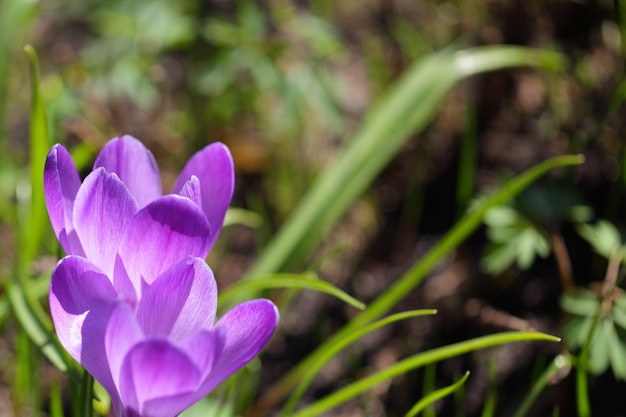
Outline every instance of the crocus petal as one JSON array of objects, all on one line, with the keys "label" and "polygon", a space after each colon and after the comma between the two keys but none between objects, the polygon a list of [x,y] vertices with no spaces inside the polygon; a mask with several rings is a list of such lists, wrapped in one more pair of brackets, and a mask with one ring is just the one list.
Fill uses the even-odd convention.
[{"label": "crocus petal", "polygon": [[186,182],[178,194],[182,196],[186,197],[190,199],[200,207],[202,207],[201,192],[199,179],[194,175],[193,175],[190,180]]},{"label": "crocus petal", "polygon": [[259,353],[270,339],[278,323],[279,314],[277,308],[271,301],[263,299],[256,299],[237,305],[223,316],[218,322],[215,328],[216,331],[224,331],[226,339],[222,352],[209,377],[203,382],[202,387],[197,391],[207,393],[214,389],[218,384],[245,365]]},{"label": "crocus petal", "polygon": [[113,276],[116,253],[119,243],[131,220],[138,209],[136,202],[126,187],[116,175],[107,173],[102,167],[88,175],[76,196],[73,221],[84,250],[85,256],[97,265],[109,276]]},{"label": "crocus petal", "polygon": [[115,306],[110,314],[105,334],[105,347],[106,355],[113,380],[116,386],[120,387],[120,378],[121,370],[124,359],[132,347],[137,344],[145,338],[140,326],[131,307],[124,302],[119,302]]},{"label": "crocus petal", "polygon": [[138,211],[131,221],[121,242],[118,251],[122,263],[132,281],[137,294],[141,294],[143,283],[150,285],[161,273],[182,259],[186,259],[189,255],[202,258],[206,257],[209,249],[208,242],[211,234],[208,222],[198,206],[188,199],[177,195],[169,195],[160,198]]},{"label": "crocus petal", "polygon": [[108,142],[101,151],[94,164],[94,169],[104,167],[108,173],[116,173],[135,198],[141,208],[162,195],[162,189],[159,171],[154,156],[140,141],[128,135],[119,138],[115,138]]},{"label": "crocus petal", "polygon": [[57,265],[52,275],[49,299],[50,308],[56,332],[62,344],[72,357],[81,363],[107,390],[114,389],[112,382],[107,360],[104,354],[104,335],[110,313],[117,302],[117,295],[109,279],[92,263],[85,258],[74,256],[69,256],[62,259]]},{"label": "crocus petal", "polygon": [[198,177],[201,186],[202,208],[209,221],[213,234],[210,244],[212,246],[221,229],[226,212],[231,201],[234,189],[234,165],[232,157],[227,147],[221,143],[212,143],[191,157],[183,169],[173,189],[172,193],[179,193],[189,179],[194,175]]},{"label": "crocus petal", "polygon": [[[200,372],[200,381],[205,380],[211,372],[225,345],[226,333],[223,329],[219,328],[208,331],[201,331],[194,334],[181,342],[179,346],[192,361]],[[207,393],[199,393],[198,399],[207,395]]]},{"label": "crocus petal", "polygon": [[[171,417],[177,415],[190,405],[188,397],[196,390],[199,379],[200,373],[193,363],[182,351],[163,339],[152,339],[136,344],[127,354],[122,367],[120,381],[120,390],[122,401],[130,415],[145,417]],[[170,398],[162,403],[163,408],[155,410],[144,410],[145,405],[148,401],[163,398]]]},{"label": "crocus petal", "polygon": [[217,286],[212,272],[203,259],[190,257],[171,267],[158,277],[151,286],[145,289],[137,310],[137,318],[143,330],[148,337],[165,337],[173,341],[180,341],[201,330],[207,330],[211,329],[215,320],[217,305]]},{"label": "crocus petal", "polygon": [[73,161],[67,150],[62,145],[56,144],[50,151],[47,157],[44,169],[44,191],[46,204],[53,229],[64,251],[68,254],[82,255],[82,250],[74,231],[72,215],[75,198],[81,183],[77,170]]}]

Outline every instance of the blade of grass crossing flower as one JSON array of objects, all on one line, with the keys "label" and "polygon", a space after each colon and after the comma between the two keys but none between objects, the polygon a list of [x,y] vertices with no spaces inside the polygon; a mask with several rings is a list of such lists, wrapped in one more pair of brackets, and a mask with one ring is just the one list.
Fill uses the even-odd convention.
[{"label": "blade of grass crossing flower", "polygon": [[249,276],[271,273],[283,269],[289,262],[305,260],[324,234],[335,224],[399,150],[409,137],[423,129],[431,122],[447,92],[460,80],[482,72],[517,66],[534,66],[545,69],[557,69],[563,66],[563,56],[554,52],[511,46],[490,46],[456,52],[447,50],[431,55],[412,66],[367,113],[361,126],[311,188],[250,271]]},{"label": "blade of grass crossing flower", "polygon": [[513,417],[525,417],[539,395],[545,388],[549,382],[555,378],[558,374],[571,367],[573,363],[572,355],[562,354],[556,356],[548,367],[532,385],[531,389],[524,399],[521,405],[517,409]]},{"label": "blade of grass crossing flower", "polygon": [[[405,417],[415,417],[420,411],[425,410],[432,405],[437,401],[450,395],[453,394],[462,387],[470,375],[468,370],[460,379],[451,385],[434,391],[420,399],[405,415]],[[424,417],[426,417],[426,413],[424,413]]]},{"label": "blade of grass crossing flower", "polygon": [[228,305],[237,300],[243,295],[251,292],[274,288],[288,288],[307,289],[325,293],[333,296],[358,309],[364,309],[365,305],[340,289],[325,281],[319,279],[313,274],[308,273],[306,274],[273,274],[251,280],[246,280],[238,282],[220,293],[219,300],[221,306]]},{"label": "blade of grass crossing flower", "polygon": [[311,383],[325,365],[334,357],[343,350],[364,336],[378,329],[401,320],[417,317],[436,314],[436,310],[413,310],[392,315],[355,331],[339,341],[335,344],[327,346],[318,359],[305,373],[289,399],[281,411],[280,416],[285,417],[290,416]]},{"label": "blade of grass crossing flower", "polygon": [[350,384],[317,401],[301,410],[294,413],[291,417],[312,417],[317,416],[359,395],[380,383],[403,374],[420,367],[473,351],[508,343],[530,341],[549,341],[558,342],[560,338],[537,332],[505,332],[497,334],[485,336],[438,348],[411,356],[381,371]]},{"label": "blade of grass crossing flower", "polygon": [[323,353],[328,347],[340,342],[344,338],[355,330],[377,319],[386,313],[415,288],[438,263],[451,252],[471,233],[480,225],[485,214],[490,208],[503,203],[518,194],[538,178],[553,169],[582,163],[584,159],[579,155],[572,155],[553,158],[545,161],[524,172],[508,182],[499,190],[476,204],[455,224],[453,228],[401,277],[383,293],[367,306],[368,307],[328,339],[310,355],[301,362],[263,395],[252,415],[259,415],[268,407],[279,401],[290,392],[297,381]]}]

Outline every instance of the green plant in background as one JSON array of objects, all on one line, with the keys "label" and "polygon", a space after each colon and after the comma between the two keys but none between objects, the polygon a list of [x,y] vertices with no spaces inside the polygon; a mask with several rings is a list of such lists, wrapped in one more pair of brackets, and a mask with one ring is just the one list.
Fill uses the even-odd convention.
[{"label": "green plant in background", "polygon": [[490,242],[486,249],[481,265],[487,273],[497,276],[514,264],[522,270],[526,270],[534,264],[536,257],[546,258],[550,253],[554,253],[559,266],[564,291],[570,291],[573,287],[571,266],[560,231],[565,222],[580,224],[589,220],[592,214],[591,209],[583,205],[571,189],[558,183],[553,182],[546,184],[533,186],[506,205],[492,208],[485,216],[485,223],[487,227],[487,236]]},{"label": "green plant in background", "polygon": [[626,295],[618,285],[624,273],[621,267],[625,260],[626,248],[618,231],[612,224],[606,221],[600,221],[594,225],[584,224],[579,227],[579,232],[599,255],[608,261],[607,271],[603,282],[593,282],[589,288],[579,288],[572,294],[563,295],[561,306],[570,316],[563,330],[568,347],[573,350],[581,349],[588,355],[585,361],[588,370],[595,375],[602,374],[610,367],[616,378],[626,380]]}]

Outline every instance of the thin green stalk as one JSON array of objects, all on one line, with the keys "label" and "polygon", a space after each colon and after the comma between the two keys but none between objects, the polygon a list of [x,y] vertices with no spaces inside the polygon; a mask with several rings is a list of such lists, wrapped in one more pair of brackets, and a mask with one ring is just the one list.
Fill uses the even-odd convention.
[{"label": "thin green stalk", "polygon": [[531,389],[524,399],[521,405],[518,407],[516,412],[513,417],[525,417],[539,395],[551,380],[564,369],[571,367],[573,363],[572,355],[562,354],[556,356],[549,366],[533,384]]},{"label": "thin green stalk", "polygon": [[468,370],[460,379],[451,385],[431,392],[427,394],[421,399],[406,413],[405,417],[415,417],[420,411],[424,410],[424,417],[431,415],[434,416],[434,410],[427,414],[426,410],[431,409],[435,402],[447,396],[457,392],[464,385],[470,374]]},{"label": "thin green stalk", "polygon": [[459,155],[457,178],[456,182],[457,186],[456,200],[457,208],[461,214],[466,210],[474,193],[478,154],[478,149],[476,131],[476,114],[475,107],[471,104],[467,106],[465,118],[465,127],[461,139]]},{"label": "thin green stalk", "polygon": [[487,396],[484,403],[482,412],[480,417],[493,417],[495,414],[497,399],[496,381],[497,377],[497,370],[496,366],[495,359],[492,357],[489,363],[489,386]]},{"label": "thin green stalk", "polygon": [[417,354],[400,361],[386,369],[364,378],[340,389],[293,414],[292,417],[316,417],[331,409],[368,390],[380,383],[403,374],[420,367],[476,350],[507,343],[538,340],[549,341],[557,341],[561,339],[538,332],[505,332],[498,334],[485,336],[431,350],[423,353]]},{"label": "thin green stalk", "polygon": [[[435,392],[436,369],[436,364],[430,364],[425,367],[424,372],[424,381],[423,396],[422,400],[426,399],[430,394]],[[436,417],[434,406],[434,401],[430,401],[426,404],[421,404],[421,400],[407,413],[407,416],[411,415],[415,415],[420,411],[416,411],[423,409],[423,417]]]}]

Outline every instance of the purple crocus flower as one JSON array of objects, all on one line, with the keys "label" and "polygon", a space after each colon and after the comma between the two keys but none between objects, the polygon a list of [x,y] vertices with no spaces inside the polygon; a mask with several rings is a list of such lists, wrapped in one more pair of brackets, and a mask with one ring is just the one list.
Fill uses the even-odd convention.
[{"label": "purple crocus flower", "polygon": [[[219,230],[224,209],[213,210],[205,204],[204,195],[223,196],[227,201],[212,201],[219,207],[228,205],[232,191],[232,162],[224,165],[229,172],[208,177],[193,159],[186,166],[177,186],[178,194],[162,196],[142,188],[138,177],[126,167],[132,163],[153,183],[152,174],[156,172],[151,155],[132,138],[124,137],[107,146],[96,162],[96,168],[81,184],[68,152],[58,145],[51,150],[46,166],[45,191],[51,221],[62,245],[69,254],[58,263],[52,275],[49,302],[56,333],[66,350],[94,376],[110,394],[116,415],[120,417],[174,417],[209,393],[218,384],[256,356],[269,340],[278,322],[278,312],[272,301],[260,299],[239,304],[215,322],[217,303],[217,290],[213,274],[204,260],[216,236],[210,232],[213,225]],[[231,183],[225,187],[202,185],[203,179],[217,180],[221,176]]]},{"label": "purple crocus flower", "polygon": [[[212,143],[191,157],[183,169],[171,193],[186,196],[199,205],[207,218],[211,229],[209,248],[212,246],[221,229],[225,214],[232,197],[234,186],[234,170],[232,157],[227,147],[220,143]],[[81,182],[75,165],[66,149],[58,143],[50,151],[45,164],[44,175],[45,196],[51,223],[61,245],[67,254],[86,256],[93,261],[93,251],[98,242],[89,242],[82,238],[84,222],[74,208]],[[137,209],[142,208],[162,195],[161,181],[158,168],[151,152],[139,140],[127,135],[120,138],[114,138],[106,144],[95,161],[94,170],[103,169],[110,173],[115,173],[130,193],[131,198],[124,203]],[[115,230],[123,229],[124,225],[118,225]],[[95,227],[92,223],[86,227]]]}]

